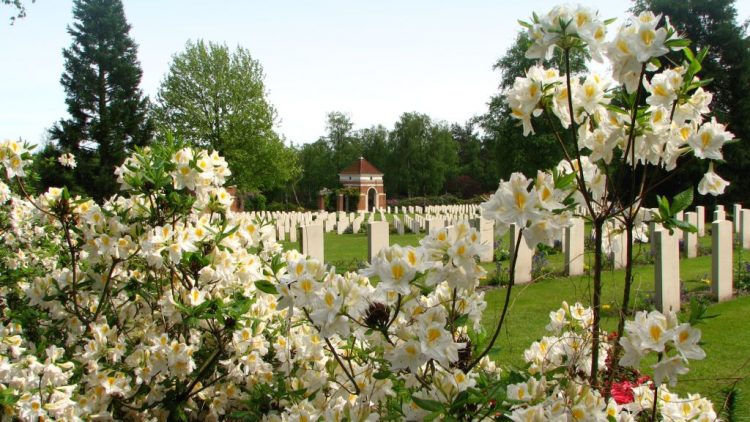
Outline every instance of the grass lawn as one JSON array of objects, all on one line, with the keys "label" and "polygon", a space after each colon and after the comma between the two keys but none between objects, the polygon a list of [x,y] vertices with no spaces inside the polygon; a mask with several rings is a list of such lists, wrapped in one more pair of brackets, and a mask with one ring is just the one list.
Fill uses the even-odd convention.
[{"label": "grass lawn", "polygon": [[[707,356],[704,361],[690,361],[690,372],[682,377],[675,391],[685,392],[698,392],[713,399],[718,411],[724,398],[720,391],[733,383],[733,377],[745,377],[737,386],[746,394],[740,402],[738,420],[750,420],[750,353],[746,350],[750,344],[750,315],[750,296],[744,296],[729,302],[711,305],[708,313],[716,318],[709,319],[699,326],[703,333],[702,340]],[[558,309],[562,301],[589,303],[592,281],[589,276],[547,279],[531,284],[514,286],[511,298],[511,307],[492,357],[503,364],[519,367],[524,365],[523,350],[547,333],[544,327],[549,321],[549,312]],[[603,327],[608,330],[615,330],[617,323],[616,309],[620,302],[624,275],[622,271],[609,271],[603,275],[603,303],[611,304],[612,310],[603,316]],[[701,281],[710,266],[710,257],[706,256],[690,260],[682,260],[680,264],[681,278],[687,291],[697,295],[707,292],[708,286]],[[654,290],[652,265],[637,267],[633,291],[640,308],[648,308]],[[488,332],[493,330],[501,312],[505,294],[505,287],[488,290],[485,297],[488,303],[483,322],[485,328]]]},{"label": "grass lawn", "polygon": [[[690,372],[682,377],[674,390],[681,393],[696,392],[713,399],[717,412],[722,408],[724,397],[722,390],[731,385],[737,377],[744,379],[737,384],[743,393],[740,398],[736,420],[750,421],[750,308],[750,296],[743,296],[732,301],[709,306],[709,315],[717,315],[698,326],[703,332],[702,340],[707,356],[704,361],[690,361]],[[514,286],[508,316],[492,355],[501,366],[524,366],[523,349],[546,334],[545,327],[549,320],[549,312],[559,308],[563,300],[571,304],[577,301],[589,304],[593,282],[590,276],[566,277],[560,275],[563,269],[563,253],[548,254],[539,280],[534,283]],[[339,235],[335,233],[325,233],[325,258],[327,263],[336,266],[338,271],[354,270],[366,264],[367,233]],[[709,287],[704,280],[710,276],[711,258],[709,254],[697,258],[680,260],[680,277],[683,283],[684,304],[691,297],[707,296]],[[639,309],[650,309],[654,290],[654,268],[650,263],[650,245],[639,245],[636,251],[636,261],[644,264],[636,267],[634,283],[631,296]],[[611,309],[603,318],[603,327],[608,330],[615,330],[617,322],[616,310],[621,302],[624,275],[622,270],[604,272],[602,303],[610,305]],[[495,287],[487,289],[485,297],[488,303],[483,322],[485,329],[491,333],[501,312],[506,288]],[[390,234],[390,244],[417,245],[423,235],[407,234],[401,236]],[[710,236],[699,239],[701,252],[710,254]],[[736,250],[735,261],[750,259],[749,251],[743,251],[742,256]],[[298,249],[299,245],[283,242],[284,247]],[[494,271],[494,264],[486,264],[487,271]],[[586,257],[587,265],[592,261],[590,254]],[[510,262],[504,261],[502,265],[507,267]]]}]

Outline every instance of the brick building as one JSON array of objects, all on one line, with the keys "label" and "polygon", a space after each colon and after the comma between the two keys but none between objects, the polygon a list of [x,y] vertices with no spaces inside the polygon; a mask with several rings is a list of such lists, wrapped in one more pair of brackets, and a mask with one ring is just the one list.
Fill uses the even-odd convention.
[{"label": "brick building", "polygon": [[[347,188],[356,188],[359,192],[359,200],[357,206],[357,211],[371,211],[386,207],[386,195],[383,183],[383,173],[361,156],[359,159],[343,170],[339,174],[339,179],[342,185]],[[344,195],[340,193],[337,197],[337,211],[345,211]]]}]

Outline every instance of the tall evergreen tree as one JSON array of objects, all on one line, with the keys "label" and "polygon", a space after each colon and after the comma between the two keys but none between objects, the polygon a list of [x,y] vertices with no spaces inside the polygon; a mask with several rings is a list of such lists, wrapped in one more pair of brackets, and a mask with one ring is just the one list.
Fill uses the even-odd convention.
[{"label": "tall evergreen tree", "polygon": [[[73,38],[71,46],[63,51],[66,66],[60,82],[66,91],[66,102],[70,118],[60,120],[50,131],[52,140],[56,141],[58,152],[72,152],[78,159],[78,166],[72,190],[84,191],[99,201],[117,191],[113,170],[124,161],[128,148],[149,142],[154,128],[147,115],[148,101],[139,88],[142,72],[137,57],[137,46],[129,35],[130,26],[126,20],[121,0],[74,0],[73,14],[75,21],[67,30]],[[43,177],[42,185],[50,185],[60,180],[53,172]]]}]

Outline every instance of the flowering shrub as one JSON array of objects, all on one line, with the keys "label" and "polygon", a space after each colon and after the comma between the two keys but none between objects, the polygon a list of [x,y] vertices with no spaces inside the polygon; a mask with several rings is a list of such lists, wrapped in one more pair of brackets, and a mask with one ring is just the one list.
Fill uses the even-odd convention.
[{"label": "flowering shrub", "polygon": [[[35,198],[25,194],[24,167],[29,161],[28,147],[8,140],[0,145],[0,158],[7,180],[0,183],[0,266],[0,399],[5,419],[38,420],[217,420],[227,418],[270,421],[442,419],[480,420],[507,416],[514,420],[629,420],[650,412],[665,419],[710,420],[716,416],[709,402],[695,395],[680,399],[659,384],[685,372],[687,359],[702,359],[698,331],[668,315],[640,313],[620,331],[626,334],[612,345],[598,327],[598,307],[566,306],[551,314],[550,335],[535,343],[524,353],[529,365],[527,372],[505,376],[488,354],[502,326],[508,301],[491,339],[482,332],[481,317],[487,302],[476,286],[485,273],[475,258],[482,247],[477,231],[464,222],[428,235],[415,247],[393,246],[382,251],[365,271],[340,275],[320,262],[280,248],[268,223],[228,210],[233,197],[222,187],[230,173],[224,159],[214,152],[162,145],[137,151],[116,170],[122,193],[100,204],[54,187]],[[594,57],[607,56],[613,61],[615,80],[627,88],[617,95],[602,77],[562,78],[557,71],[535,67],[517,81],[508,98],[526,133],[533,132],[531,117],[550,111],[580,136],[573,155],[550,172],[540,172],[531,180],[516,172],[483,207],[485,217],[493,218],[500,233],[515,225],[529,246],[552,242],[582,207],[595,217],[600,247],[605,221],[633,206],[613,205],[606,167],[618,149],[629,164],[648,163],[669,169],[690,150],[699,158],[720,159],[720,147],[730,136],[718,122],[701,122],[711,98],[695,75],[701,58],[686,54],[687,65],[640,84],[654,57],[684,45],[669,27],[657,28],[660,18],[647,14],[631,19],[611,42],[605,41],[605,25],[589,10],[558,8],[528,25],[536,44],[528,54],[542,56],[555,47],[589,46]],[[618,395],[600,387],[595,369],[617,359],[619,346],[626,351],[618,363],[637,368],[645,354],[658,353],[653,382],[613,383]],[[614,96],[629,101],[628,92],[644,92],[651,93],[631,117],[616,110]],[[711,169],[701,190],[716,194],[723,188]],[[637,211],[610,226],[632,234]],[[679,198],[659,216],[666,225],[686,200]],[[66,153],[59,162],[73,169],[76,157]]]}]

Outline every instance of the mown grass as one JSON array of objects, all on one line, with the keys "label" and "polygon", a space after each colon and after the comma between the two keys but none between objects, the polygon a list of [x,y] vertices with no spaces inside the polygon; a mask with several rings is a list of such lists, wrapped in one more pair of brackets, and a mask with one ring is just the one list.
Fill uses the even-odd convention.
[{"label": "mown grass", "polygon": [[[713,400],[718,411],[722,408],[725,397],[723,390],[734,384],[742,391],[735,420],[750,421],[750,295],[727,302],[710,304],[708,313],[716,316],[701,323],[703,346],[707,354],[705,361],[690,361],[690,372],[682,377],[674,390],[681,393],[698,392]],[[549,320],[549,312],[558,309],[563,301],[590,304],[592,278],[588,275],[573,277],[563,277],[563,253],[553,253],[546,256],[546,264],[535,282],[513,288],[508,316],[492,354],[499,364],[509,367],[524,367],[523,350],[546,334],[545,327]],[[339,271],[352,270],[366,265],[367,237],[365,232],[358,234],[325,233],[325,260]],[[709,298],[709,288],[705,280],[710,277],[711,259],[710,255],[680,260],[680,273],[685,305],[692,298]],[[637,309],[651,309],[654,291],[654,270],[650,253],[650,246],[646,244],[636,247],[636,262],[642,263],[636,267],[631,297]],[[623,270],[608,270],[604,273],[602,302],[611,308],[603,314],[603,329],[614,330],[617,324],[617,310],[621,304],[624,275]],[[485,297],[488,304],[482,324],[487,332],[492,332],[501,312],[506,291],[504,287],[487,287]],[[390,234],[390,244],[417,245],[423,235],[411,234],[400,235]],[[701,252],[709,254],[711,239],[707,236],[700,239]],[[735,252],[735,262],[750,258],[749,251]],[[286,242],[284,247],[297,249],[299,245]],[[592,261],[590,251],[586,256],[587,268]],[[494,264],[486,264],[487,271],[494,271]],[[507,267],[510,262],[504,261],[501,266]],[[643,371],[649,373],[647,366]]]},{"label": "mown grass", "polygon": [[[750,353],[747,349],[750,345],[750,296],[744,296],[729,302],[710,305],[708,314],[716,317],[704,321],[699,327],[703,332],[702,339],[707,356],[704,361],[691,361],[689,373],[683,377],[674,390],[682,393],[698,392],[711,398],[719,409],[723,403],[724,397],[722,390],[734,383],[738,377],[743,379],[736,385],[746,394],[739,404],[738,413],[739,420],[750,420]],[[593,280],[588,276],[551,278],[525,285],[516,285],[512,291],[509,312],[492,355],[498,362],[519,368],[524,366],[523,351],[533,342],[548,334],[545,328],[549,321],[549,312],[559,308],[563,301],[589,303]],[[703,296],[708,294],[708,285],[703,281],[710,270],[710,255],[680,262],[680,272],[687,303],[689,296]],[[605,330],[615,330],[617,323],[617,310],[620,305],[624,278],[623,270],[605,272],[603,280],[603,303],[609,305],[611,310],[604,313],[602,324]],[[636,268],[633,295],[638,309],[650,309],[654,291],[653,265],[644,265]],[[506,292],[505,288],[496,288],[486,292],[487,308],[484,314],[483,325],[487,332],[494,330],[502,309]],[[643,372],[650,373],[647,367]]]}]

